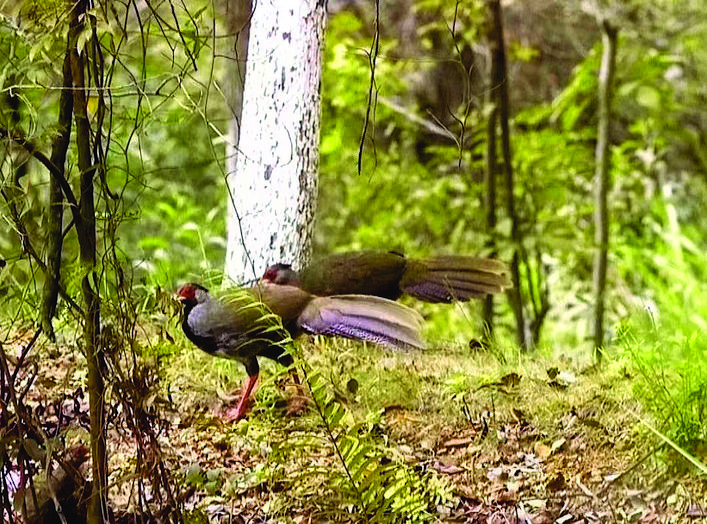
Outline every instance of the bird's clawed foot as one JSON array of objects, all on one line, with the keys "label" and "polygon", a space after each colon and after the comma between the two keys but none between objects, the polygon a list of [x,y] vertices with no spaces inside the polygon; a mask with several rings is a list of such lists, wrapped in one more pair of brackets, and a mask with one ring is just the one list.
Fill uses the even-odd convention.
[{"label": "bird's clawed foot", "polygon": [[231,405],[226,407],[222,410],[221,416],[225,422],[236,422],[246,417],[246,416],[250,410],[253,400],[254,399],[250,398],[245,401],[240,400],[236,406]]}]

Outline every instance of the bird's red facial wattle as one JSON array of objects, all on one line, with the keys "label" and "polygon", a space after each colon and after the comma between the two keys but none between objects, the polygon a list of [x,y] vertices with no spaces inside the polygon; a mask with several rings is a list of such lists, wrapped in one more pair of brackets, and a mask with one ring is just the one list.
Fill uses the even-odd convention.
[{"label": "bird's red facial wattle", "polygon": [[273,267],[269,267],[266,271],[263,276],[263,280],[269,282],[274,283],[277,277],[277,269]]},{"label": "bird's red facial wattle", "polygon": [[194,305],[198,302],[197,295],[197,291],[201,290],[206,292],[208,290],[200,285],[191,283],[187,283],[180,287],[177,293],[177,299],[184,304],[190,304]]},{"label": "bird's red facial wattle", "polygon": [[177,293],[177,299],[181,302],[186,302],[190,300],[195,300],[195,288],[190,284],[185,284],[180,287]]},{"label": "bird's red facial wattle", "polygon": [[291,265],[282,263],[276,263],[267,268],[262,278],[262,281],[280,285],[295,285],[298,279],[295,271],[293,271]]}]

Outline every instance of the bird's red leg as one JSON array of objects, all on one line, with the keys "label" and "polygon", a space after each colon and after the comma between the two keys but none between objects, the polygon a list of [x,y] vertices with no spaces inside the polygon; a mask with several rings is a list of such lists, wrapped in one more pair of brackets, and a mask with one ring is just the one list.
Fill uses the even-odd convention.
[{"label": "bird's red leg", "polygon": [[240,399],[234,413],[231,407],[225,414],[225,416],[228,421],[236,421],[244,418],[248,410],[248,402],[257,382],[259,374],[249,375],[249,376],[244,386]]}]

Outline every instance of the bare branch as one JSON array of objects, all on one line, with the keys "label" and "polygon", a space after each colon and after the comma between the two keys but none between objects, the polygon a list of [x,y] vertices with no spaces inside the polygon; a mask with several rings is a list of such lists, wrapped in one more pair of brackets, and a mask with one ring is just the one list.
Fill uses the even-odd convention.
[{"label": "bare branch", "polygon": [[[360,176],[362,170],[362,162],[365,139],[368,133],[368,129],[371,118],[371,109],[375,106],[377,97],[377,92],[375,79],[376,63],[379,52],[380,36],[380,0],[375,1],[376,10],[375,29],[371,49],[368,53],[370,70],[371,72],[369,85],[368,100],[361,138],[360,138],[357,163],[357,171]],[[375,136],[372,140],[375,154]]]}]

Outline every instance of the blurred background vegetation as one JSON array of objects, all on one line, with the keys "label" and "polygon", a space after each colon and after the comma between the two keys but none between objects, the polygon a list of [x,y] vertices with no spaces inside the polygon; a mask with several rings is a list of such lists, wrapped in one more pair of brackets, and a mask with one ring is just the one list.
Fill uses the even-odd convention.
[{"label": "blurred background vegetation", "polygon": [[[381,3],[380,50],[375,71],[376,100],[372,131],[364,142],[362,174],[356,168],[370,80],[369,54],[374,32],[375,5],[369,2],[330,2],[323,67],[320,182],[314,255],[349,249],[396,249],[411,255],[484,252],[489,236],[485,230],[483,194],[488,51],[483,3],[433,0],[392,0]],[[606,7],[619,30],[611,141],[610,239],[605,356],[636,371],[634,393],[655,416],[661,431],[703,460],[707,442],[707,221],[704,217],[707,187],[707,9],[699,0],[636,2]],[[224,4],[194,1],[176,14],[181,29],[168,33],[155,23],[130,32],[125,39],[105,39],[120,46],[120,59],[113,62],[112,121],[106,183],[119,199],[98,193],[98,213],[111,218],[99,232],[99,243],[115,241],[122,270],[132,282],[138,313],[149,319],[155,308],[154,289],[169,290],[223,268],[226,229],[225,144],[230,113],[224,82],[233,69]],[[525,293],[539,293],[537,276],[541,274],[550,307],[535,355],[524,356],[514,347],[511,310],[500,300],[496,356],[503,364],[527,358],[564,359],[590,364],[593,183],[597,119],[597,77],[602,48],[596,17],[582,2],[529,0],[504,4],[506,44],[509,61],[513,162],[517,179],[515,193],[526,258],[521,271]],[[17,130],[39,150],[46,150],[55,133],[58,93],[46,87],[57,82],[66,35],[52,31],[64,8],[61,2],[37,1],[0,9],[0,119],[5,130]],[[48,174],[10,141],[3,138],[0,250],[1,323],[4,332],[35,322],[43,276],[27,253],[12,219],[10,202],[14,202],[31,238],[41,247]],[[428,337],[433,345],[465,345],[478,334],[479,305],[445,308],[424,305]],[[78,294],[80,273],[74,232],[65,238],[63,283],[70,294]],[[510,255],[510,223],[501,210],[495,240],[502,260]],[[68,310],[61,310],[59,331],[73,322]],[[105,35],[118,34],[99,14],[99,26]],[[76,173],[76,155],[70,148],[68,163]],[[99,260],[99,272],[115,269]]]}]

